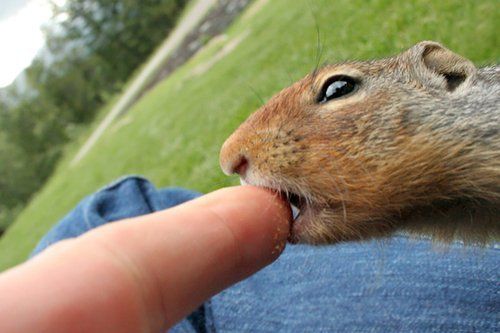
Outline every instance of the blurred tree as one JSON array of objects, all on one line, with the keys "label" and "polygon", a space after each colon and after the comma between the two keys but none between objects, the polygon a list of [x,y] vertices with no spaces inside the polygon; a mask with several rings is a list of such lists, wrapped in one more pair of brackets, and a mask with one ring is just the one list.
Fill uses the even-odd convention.
[{"label": "blurred tree", "polygon": [[71,139],[71,129],[89,122],[109,95],[115,93],[133,72],[166,36],[175,23],[180,11],[188,0],[125,0],[119,1],[97,0],[68,0],[62,5],[54,5],[53,22],[46,27],[47,50],[36,59],[24,73],[27,89],[20,90],[15,87],[3,90],[0,96],[0,234],[13,219],[34,192],[38,190],[49,176],[61,154],[65,143]]},{"label": "blurred tree", "polygon": [[77,47],[96,58],[95,62],[100,62],[100,69],[105,77],[112,79],[113,83],[121,82],[127,79],[133,69],[140,65],[174,25],[178,14],[187,0],[127,0],[119,1],[97,0],[70,0],[63,4],[55,7],[55,18],[60,24],[47,31],[51,43],[49,45],[51,52],[55,54],[70,47]]}]

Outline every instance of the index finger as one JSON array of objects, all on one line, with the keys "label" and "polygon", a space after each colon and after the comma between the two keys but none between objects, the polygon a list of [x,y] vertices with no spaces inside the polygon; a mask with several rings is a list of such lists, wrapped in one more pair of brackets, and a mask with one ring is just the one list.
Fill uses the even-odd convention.
[{"label": "index finger", "polygon": [[290,210],[287,204],[275,194],[263,189],[245,186],[220,190],[171,209],[103,226],[75,239],[66,240],[56,244],[31,260],[0,275],[0,332],[19,332],[33,331],[42,332],[119,332],[160,331],[172,325],[187,315],[206,299],[225,288],[262,268],[277,258],[284,246],[289,230]]},{"label": "index finger", "polygon": [[152,280],[156,285],[163,309],[169,326],[189,313],[206,299],[234,283],[254,273],[276,259],[284,248],[289,231],[290,208],[277,194],[261,188],[245,186],[223,189],[174,208],[122,222],[107,233],[97,236],[106,238],[106,243],[127,256],[130,261],[144,273],[155,278]]}]

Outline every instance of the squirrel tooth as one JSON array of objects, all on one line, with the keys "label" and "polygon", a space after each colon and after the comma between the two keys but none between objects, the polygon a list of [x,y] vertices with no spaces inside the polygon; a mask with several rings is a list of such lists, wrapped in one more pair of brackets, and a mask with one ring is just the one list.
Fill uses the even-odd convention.
[{"label": "squirrel tooth", "polygon": [[299,217],[300,213],[300,209],[294,205],[290,203],[291,208],[292,212],[293,220],[295,220]]}]

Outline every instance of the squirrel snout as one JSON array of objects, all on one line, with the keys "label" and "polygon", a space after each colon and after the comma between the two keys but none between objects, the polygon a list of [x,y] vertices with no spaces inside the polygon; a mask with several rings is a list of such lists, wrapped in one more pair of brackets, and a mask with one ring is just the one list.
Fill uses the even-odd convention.
[{"label": "squirrel snout", "polygon": [[237,173],[238,174],[242,177],[244,177],[246,172],[248,168],[248,160],[245,156],[241,155],[238,155],[234,157],[236,158],[230,158],[227,163],[225,163],[223,167],[223,171],[228,175]]},{"label": "squirrel snout", "polygon": [[240,158],[233,161],[234,162],[232,166],[232,173],[236,173],[243,177],[245,176],[246,171],[248,167],[248,161],[246,157],[241,155],[238,157]]},{"label": "squirrel snout", "polygon": [[220,155],[220,164],[223,171],[226,175],[229,175],[237,173],[242,177],[244,177],[246,173],[249,166],[249,160],[247,156],[238,149],[239,145],[235,142],[229,138],[222,147]]}]

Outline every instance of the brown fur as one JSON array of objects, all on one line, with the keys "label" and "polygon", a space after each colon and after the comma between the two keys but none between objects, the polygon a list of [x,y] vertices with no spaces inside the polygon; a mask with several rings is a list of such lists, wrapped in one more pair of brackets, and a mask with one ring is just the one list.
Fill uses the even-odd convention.
[{"label": "brown fur", "polygon": [[[399,56],[375,61],[346,63],[326,66],[280,92],[244,122],[223,146],[220,158],[224,172],[233,173],[243,157],[249,163],[241,177],[248,183],[302,196],[308,201],[292,231],[296,241],[319,244],[384,236],[401,229],[420,234],[428,234],[442,240],[461,239],[472,242],[488,242],[500,236],[500,111],[498,107],[500,88],[500,74],[496,68],[478,71],[471,62],[453,53],[435,42],[421,42]],[[338,74],[350,75],[361,80],[358,90],[348,96],[322,104],[315,101],[325,79]]]}]

